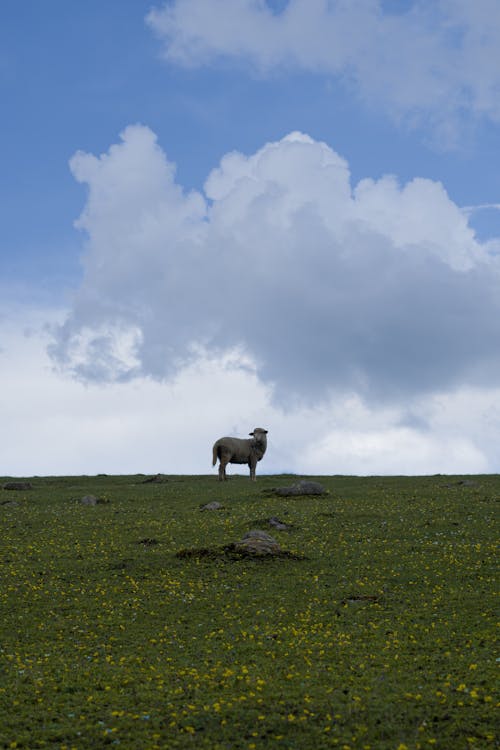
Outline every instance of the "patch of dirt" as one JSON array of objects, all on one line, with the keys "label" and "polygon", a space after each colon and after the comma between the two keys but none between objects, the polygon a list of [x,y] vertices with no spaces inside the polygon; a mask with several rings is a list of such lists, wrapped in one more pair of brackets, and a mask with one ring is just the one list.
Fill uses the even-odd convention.
[{"label": "patch of dirt", "polygon": [[233,543],[220,547],[195,548],[187,549],[182,549],[177,552],[175,556],[181,559],[191,558],[196,559],[208,559],[228,561],[236,561],[246,559],[261,561],[275,559],[306,560],[305,556],[299,555],[288,551],[282,550],[269,554],[254,554],[248,550],[238,549],[236,545]]},{"label": "patch of dirt", "polygon": [[353,595],[347,597],[341,601],[341,605],[346,605],[350,603],[363,602],[375,603],[380,601],[381,597],[377,595]]}]

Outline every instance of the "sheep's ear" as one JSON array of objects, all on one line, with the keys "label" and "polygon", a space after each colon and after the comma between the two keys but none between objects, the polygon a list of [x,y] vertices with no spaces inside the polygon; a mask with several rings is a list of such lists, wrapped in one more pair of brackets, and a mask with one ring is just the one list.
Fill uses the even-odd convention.
[{"label": "sheep's ear", "polygon": [[254,432],[252,432],[248,434],[251,436],[254,436]]}]

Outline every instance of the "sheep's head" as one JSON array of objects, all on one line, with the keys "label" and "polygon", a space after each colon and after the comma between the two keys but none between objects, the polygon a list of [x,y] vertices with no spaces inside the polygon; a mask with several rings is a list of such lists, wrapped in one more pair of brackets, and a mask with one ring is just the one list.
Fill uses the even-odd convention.
[{"label": "sheep's head", "polygon": [[253,432],[249,433],[251,436],[255,438],[257,442],[265,442],[268,431],[262,428],[255,428]]}]

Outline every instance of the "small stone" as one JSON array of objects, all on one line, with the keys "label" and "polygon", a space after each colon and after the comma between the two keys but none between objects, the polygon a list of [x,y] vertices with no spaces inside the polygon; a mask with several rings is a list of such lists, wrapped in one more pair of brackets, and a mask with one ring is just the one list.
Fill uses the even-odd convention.
[{"label": "small stone", "polygon": [[280,546],[274,538],[263,530],[255,529],[246,533],[241,540],[235,543],[234,548],[237,551],[256,556],[275,555],[281,552]]},{"label": "small stone", "polygon": [[143,480],[142,479],[142,484],[155,483],[164,483],[168,482],[168,478],[163,475],[159,473],[151,477],[149,477]]},{"label": "small stone", "polygon": [[293,496],[316,495],[322,495],[327,494],[327,490],[320,483],[307,480],[302,480],[289,487],[275,488],[274,493],[281,496]]},{"label": "small stone", "polygon": [[286,523],[282,522],[278,518],[273,516],[273,517],[269,518],[269,525],[276,529],[277,530],[281,531],[285,531],[289,528]]},{"label": "small stone", "polygon": [[80,503],[86,505],[90,506],[94,506],[98,504],[99,501],[98,498],[92,495],[88,495],[81,498]]},{"label": "small stone", "polygon": [[210,511],[223,509],[224,507],[221,503],[216,501],[213,501],[201,506],[200,510],[205,511]]},{"label": "small stone", "polygon": [[29,482],[8,482],[3,485],[3,490],[27,490],[32,489],[32,484]]}]

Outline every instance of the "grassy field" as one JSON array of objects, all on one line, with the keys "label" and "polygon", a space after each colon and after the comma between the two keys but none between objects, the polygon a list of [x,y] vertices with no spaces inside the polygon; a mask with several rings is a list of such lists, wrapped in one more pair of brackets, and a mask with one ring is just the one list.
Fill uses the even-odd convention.
[{"label": "grassy field", "polygon": [[[0,556],[0,748],[121,748],[135,750],[162,748],[258,749],[264,748],[393,750],[495,748],[494,641],[494,520],[500,494],[499,476],[459,477],[319,477],[330,493],[324,497],[280,498],[267,495],[264,490],[291,483],[292,477],[260,476],[256,484],[239,475],[220,485],[214,477],[170,476],[166,482],[143,484],[143,476],[33,478],[31,491],[0,490],[1,551]],[[286,549],[304,559],[236,560],[217,551],[255,527],[267,529]],[[195,548],[214,548],[214,556],[176,557],[177,551]],[[293,526],[290,531],[273,531],[266,521],[273,515]],[[107,501],[89,508],[78,500],[91,493]],[[199,505],[218,500],[225,509],[200,512]]]}]

